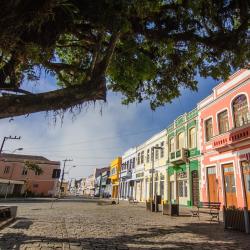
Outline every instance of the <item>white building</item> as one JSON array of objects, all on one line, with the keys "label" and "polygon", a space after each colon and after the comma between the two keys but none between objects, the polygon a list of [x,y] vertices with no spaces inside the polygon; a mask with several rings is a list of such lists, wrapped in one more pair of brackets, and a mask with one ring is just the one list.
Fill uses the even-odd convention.
[{"label": "white building", "polygon": [[135,198],[133,197],[134,189],[134,179],[131,177],[134,177],[135,168],[136,154],[136,148],[131,148],[125,152],[122,157],[122,163],[120,181],[120,197],[124,199],[127,199],[128,197]]}]

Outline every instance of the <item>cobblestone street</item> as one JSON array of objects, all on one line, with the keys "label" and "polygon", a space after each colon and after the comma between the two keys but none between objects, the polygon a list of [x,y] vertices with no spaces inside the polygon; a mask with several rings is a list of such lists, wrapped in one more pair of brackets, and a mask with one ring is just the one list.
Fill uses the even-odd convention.
[{"label": "cobblestone street", "polygon": [[250,243],[250,237],[245,234],[223,230],[223,225],[214,223],[210,224],[204,217],[200,221],[187,215],[178,217],[174,217],[164,216],[159,213],[152,213],[145,211],[144,204],[130,205],[126,202],[123,202],[118,205],[97,205],[96,200],[84,201],[77,200],[72,202],[66,201],[56,202],[51,210],[51,202],[46,202],[40,203],[36,202],[18,203],[18,218],[14,223],[5,228],[0,231],[0,249],[106,249],[155,249],[159,248],[170,249],[249,249]]}]

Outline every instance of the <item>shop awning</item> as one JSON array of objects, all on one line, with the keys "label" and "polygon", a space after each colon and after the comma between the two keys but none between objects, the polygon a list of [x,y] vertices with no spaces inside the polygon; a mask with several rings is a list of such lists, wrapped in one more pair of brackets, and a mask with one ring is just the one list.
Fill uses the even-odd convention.
[{"label": "shop awning", "polygon": [[0,177],[0,184],[19,184],[24,185],[24,181],[11,180],[7,179],[1,179]]}]

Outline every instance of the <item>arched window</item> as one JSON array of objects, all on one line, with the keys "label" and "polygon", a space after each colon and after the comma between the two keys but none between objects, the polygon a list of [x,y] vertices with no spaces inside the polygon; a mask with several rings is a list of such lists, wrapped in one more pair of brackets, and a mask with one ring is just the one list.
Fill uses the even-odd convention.
[{"label": "arched window", "polygon": [[190,129],[189,132],[189,148],[195,148],[196,146],[196,131],[195,127],[194,127]]},{"label": "arched window", "polygon": [[174,152],[175,151],[174,146],[174,138],[171,138],[170,141],[170,152]]},{"label": "arched window", "polygon": [[249,119],[249,114],[247,100],[246,96],[243,94],[235,98],[235,99],[232,104],[233,108],[233,112],[234,122],[235,127],[239,127],[243,125],[248,123]]},{"label": "arched window", "polygon": [[227,132],[229,129],[228,117],[228,113],[227,110],[225,110],[221,112],[218,115],[218,121],[219,133],[221,134]]},{"label": "arched window", "polygon": [[210,118],[206,120],[205,123],[205,135],[207,143],[212,137],[213,135],[213,129],[212,118]]},{"label": "arched window", "polygon": [[177,149],[180,149],[184,147],[184,133],[183,132],[179,134],[178,133],[177,140]]}]

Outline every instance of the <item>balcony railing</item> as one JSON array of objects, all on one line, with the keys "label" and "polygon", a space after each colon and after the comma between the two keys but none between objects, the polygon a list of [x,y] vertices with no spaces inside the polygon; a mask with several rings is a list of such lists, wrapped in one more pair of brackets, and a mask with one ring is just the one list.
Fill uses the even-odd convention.
[{"label": "balcony railing", "polygon": [[170,162],[173,163],[177,163],[175,164],[182,163],[183,163],[187,161],[188,155],[188,150],[184,148],[180,148],[182,149],[175,151],[177,152],[171,152],[170,155]]},{"label": "balcony railing", "polygon": [[213,148],[216,149],[220,149],[224,147],[232,146],[237,143],[245,140],[249,138],[250,138],[250,128],[249,124],[245,124],[244,126],[235,128],[220,135],[218,135],[212,138]]}]

